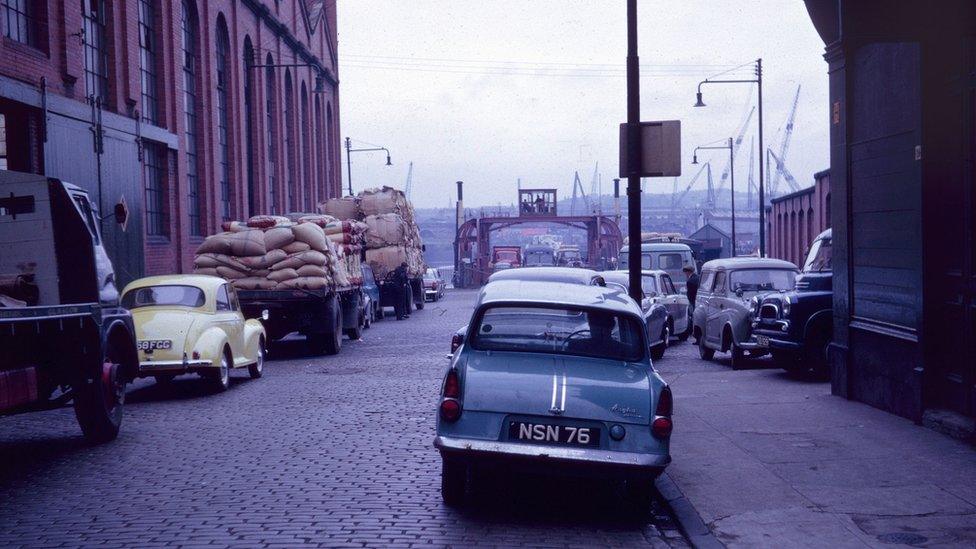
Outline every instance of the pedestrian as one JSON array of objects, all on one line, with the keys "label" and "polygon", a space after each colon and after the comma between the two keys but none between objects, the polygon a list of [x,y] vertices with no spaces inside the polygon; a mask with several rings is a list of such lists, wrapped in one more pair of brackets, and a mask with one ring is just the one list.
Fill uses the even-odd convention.
[{"label": "pedestrian", "polygon": [[407,294],[409,281],[407,271],[408,264],[404,262],[393,271],[392,280],[394,295],[394,307],[397,320],[402,320],[409,317]]},{"label": "pedestrian", "polygon": [[700,283],[700,278],[694,267],[690,265],[686,265],[682,269],[687,278],[686,279],[686,292],[692,311],[694,308],[698,290]]},{"label": "pedestrian", "polygon": [[537,196],[535,202],[536,208],[536,212],[541,214],[542,213],[546,213],[545,200],[541,194]]}]

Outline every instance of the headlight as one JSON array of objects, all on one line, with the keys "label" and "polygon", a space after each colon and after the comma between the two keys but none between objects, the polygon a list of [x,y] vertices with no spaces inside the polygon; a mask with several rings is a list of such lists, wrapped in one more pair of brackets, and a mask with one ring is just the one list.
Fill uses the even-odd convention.
[{"label": "headlight", "polygon": [[784,295],[782,301],[781,312],[781,316],[785,319],[789,317],[790,313],[791,303],[791,299],[788,295]]},{"label": "headlight", "polygon": [[760,303],[759,296],[754,296],[751,298],[750,307],[751,313],[754,318],[758,318],[759,314]]}]

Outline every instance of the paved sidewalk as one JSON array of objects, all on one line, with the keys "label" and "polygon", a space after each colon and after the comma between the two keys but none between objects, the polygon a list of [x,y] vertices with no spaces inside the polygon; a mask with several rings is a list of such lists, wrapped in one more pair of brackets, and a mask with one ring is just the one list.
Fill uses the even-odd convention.
[{"label": "paved sidewalk", "polygon": [[[892,543],[919,546],[976,547],[976,449],[901,418],[870,407],[830,395],[829,384],[796,379],[760,360],[756,364],[760,369],[732,372],[725,359],[712,362],[664,361],[656,365],[672,385],[676,399],[675,430],[672,445],[673,463],[667,472],[717,538],[730,547],[892,547]],[[693,345],[682,346],[682,354],[696,350]]]}]

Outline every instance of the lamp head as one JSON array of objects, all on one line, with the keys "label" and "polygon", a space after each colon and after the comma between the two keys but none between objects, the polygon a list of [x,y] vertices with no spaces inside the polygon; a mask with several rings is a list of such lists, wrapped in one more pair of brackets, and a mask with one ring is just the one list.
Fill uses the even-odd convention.
[{"label": "lamp head", "polygon": [[387,159],[386,164],[387,166],[391,166],[392,165],[390,155],[387,155]]},{"label": "lamp head", "polygon": [[701,92],[697,92],[697,99],[696,103],[693,107],[704,107],[707,106],[703,103],[702,98],[702,94]]},{"label": "lamp head", "polygon": [[693,159],[692,163],[693,165],[697,165],[698,164],[697,157],[697,153],[694,153],[693,155]]}]

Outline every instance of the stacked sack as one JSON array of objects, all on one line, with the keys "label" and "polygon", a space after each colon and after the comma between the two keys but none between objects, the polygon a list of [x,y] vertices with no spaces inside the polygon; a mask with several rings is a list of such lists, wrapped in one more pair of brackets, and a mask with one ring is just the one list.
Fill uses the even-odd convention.
[{"label": "stacked sack", "polygon": [[336,222],[334,218],[311,221],[300,219],[296,222],[281,216],[254,216],[246,222],[229,222],[224,224],[225,232],[208,237],[198,248],[194,262],[194,273],[219,276],[231,282],[236,288],[244,290],[310,289],[319,289],[336,286],[348,286],[350,282],[338,252],[321,225]]},{"label": "stacked sack", "polygon": [[339,266],[344,272],[351,284],[358,285],[362,283],[361,257],[364,248],[365,234],[367,227],[364,223],[352,220],[346,220],[340,221],[329,215],[309,214],[300,218],[298,222],[310,222],[315,223],[322,227],[326,237],[335,247],[339,261]]},{"label": "stacked sack", "polygon": [[[351,197],[329,200],[319,206],[320,211],[329,214],[340,213],[348,217],[339,218],[354,221],[361,219],[365,227],[364,235],[365,259],[372,269],[377,279],[383,279],[402,263],[406,262],[408,266],[408,274],[412,277],[420,276],[426,268],[423,259],[421,238],[415,220],[413,207],[406,198],[403,192],[389,187],[383,187],[362,191],[355,199]],[[350,204],[356,204],[356,211],[352,211]]]}]

